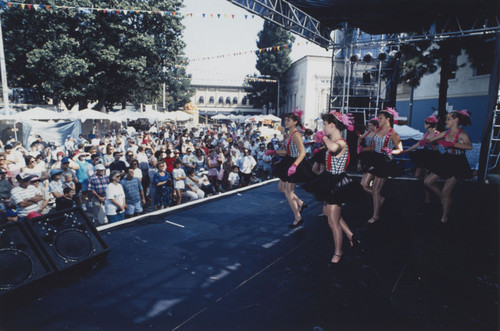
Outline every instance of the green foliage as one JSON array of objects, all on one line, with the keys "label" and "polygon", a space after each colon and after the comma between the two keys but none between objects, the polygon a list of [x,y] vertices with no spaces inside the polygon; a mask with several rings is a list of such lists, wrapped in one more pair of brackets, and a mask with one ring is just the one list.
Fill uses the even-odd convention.
[{"label": "green foliage", "polygon": [[[176,108],[183,105],[193,93],[189,79],[184,79],[181,84],[173,78],[179,75],[185,77],[185,70],[163,70],[171,64],[175,63],[185,47],[182,37],[183,27],[180,16],[147,14],[142,12],[117,13],[110,10],[106,13],[87,10],[23,10],[18,6],[14,6],[2,14],[9,87],[32,87],[47,98],[52,98],[56,101],[62,100],[68,108],[79,102],[81,108],[86,107],[87,103],[97,101],[108,109],[117,104],[133,104],[157,102],[161,100],[162,84],[165,83],[170,97],[168,104],[169,108]],[[182,4],[181,0],[77,1],[60,1],[49,0],[43,4],[88,7],[142,10],[178,11]]]},{"label": "green foliage", "polygon": [[[277,46],[280,46],[280,49],[258,53],[256,67],[262,76],[268,76],[274,79],[281,79],[284,74],[291,64],[290,53],[292,49],[288,46],[294,42],[295,38],[292,34],[273,23],[265,21],[263,28],[258,35],[257,47],[260,49]],[[272,108],[276,108],[277,96],[277,84],[261,82],[249,82],[246,86],[246,91],[249,92],[248,96],[251,103],[256,108],[261,108],[270,104]]]}]

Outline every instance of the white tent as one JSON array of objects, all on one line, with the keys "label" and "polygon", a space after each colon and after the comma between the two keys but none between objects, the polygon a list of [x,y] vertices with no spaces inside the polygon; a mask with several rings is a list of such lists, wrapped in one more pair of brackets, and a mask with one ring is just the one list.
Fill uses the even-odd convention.
[{"label": "white tent", "polygon": [[222,114],[218,114],[214,116],[212,116],[213,121],[214,120],[224,120],[228,119],[228,117]]},{"label": "white tent", "polygon": [[13,116],[19,117],[15,120],[22,120],[20,119],[27,120],[25,119],[32,120],[64,120],[68,119],[67,115],[62,113],[39,107],[35,107],[26,111],[17,113]]},{"label": "white tent", "polygon": [[79,119],[83,122],[89,119],[92,120],[111,120],[112,117],[109,114],[102,112],[90,109],[85,109],[83,110],[70,113],[70,118],[75,119]]},{"label": "white tent", "polygon": [[417,130],[406,125],[398,125],[394,124],[394,129],[398,134],[399,135],[401,140],[405,140],[410,139],[418,140],[422,139],[422,138],[424,134],[418,130]]},{"label": "white tent", "polygon": [[108,114],[110,117],[112,121],[119,122],[130,120],[136,120],[141,117],[140,114],[142,113],[133,111],[131,110],[125,109],[117,112],[112,112]]},{"label": "white tent", "polygon": [[180,122],[187,121],[193,119],[193,116],[183,111],[175,111],[171,112],[168,112],[166,113],[168,117],[166,118],[176,121],[182,121]]},{"label": "white tent", "polygon": [[245,122],[249,123],[250,122],[262,122],[263,120],[263,116],[257,115],[253,116],[252,116],[246,119]]},{"label": "white tent", "polygon": [[281,122],[282,120],[282,119],[274,115],[269,114],[271,115],[266,115],[262,117],[265,120],[270,120],[274,122]]}]

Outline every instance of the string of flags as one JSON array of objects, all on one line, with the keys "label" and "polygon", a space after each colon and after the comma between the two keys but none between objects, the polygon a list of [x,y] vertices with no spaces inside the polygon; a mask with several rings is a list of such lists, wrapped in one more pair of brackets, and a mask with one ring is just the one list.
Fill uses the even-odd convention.
[{"label": "string of flags", "polygon": [[251,14],[238,14],[216,13],[199,13],[193,12],[173,11],[151,10],[130,9],[116,8],[81,7],[71,6],[33,4],[29,4],[17,2],[10,2],[1,0],[0,3],[0,8],[4,9],[18,7],[24,10],[49,11],[66,10],[75,10],[80,13],[100,12],[104,13],[121,15],[134,14],[151,14],[165,16],[170,16],[191,18],[194,17],[210,19],[231,19],[242,18],[246,20],[251,19],[255,19],[255,15]]}]

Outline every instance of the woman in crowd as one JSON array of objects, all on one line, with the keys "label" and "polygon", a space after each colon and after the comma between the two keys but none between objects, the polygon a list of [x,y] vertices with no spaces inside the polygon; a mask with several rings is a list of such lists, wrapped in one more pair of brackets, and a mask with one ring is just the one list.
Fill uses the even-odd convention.
[{"label": "woman in crowd", "polygon": [[325,170],[304,186],[306,190],[314,194],[317,199],[324,202],[323,213],[327,216],[329,225],[332,231],[335,247],[333,258],[332,256],[330,266],[335,266],[340,260],[343,254],[342,245],[344,232],[352,245],[359,244],[359,240],[355,236],[346,223],[341,214],[341,207],[343,203],[354,198],[361,189],[357,190],[355,185],[345,172],[349,162],[349,149],[346,141],[342,138],[341,131],[346,129],[353,130],[353,118],[348,114],[342,114],[336,111],[322,115],[324,126],[324,131],[317,132],[315,136],[315,141],[322,141],[326,148],[324,153],[318,152],[324,157],[322,163],[325,164]]},{"label": "woman in crowd", "polygon": [[373,175],[368,171],[369,165],[368,163],[373,152],[371,149],[373,139],[379,126],[378,120],[377,118],[373,118],[368,121],[367,127],[367,131],[362,135],[358,136],[358,146],[359,170],[363,172],[363,175],[361,181],[361,185],[365,191],[371,194],[371,184],[373,180]]},{"label": "woman in crowd", "polygon": [[397,111],[392,108],[388,108],[379,112],[377,117],[379,122],[379,127],[373,138],[372,147],[369,149],[374,151],[369,162],[371,166],[369,171],[374,177],[371,191],[373,198],[373,215],[367,222],[372,224],[378,221],[380,216],[380,208],[385,199],[380,193],[388,177],[396,177],[400,172],[396,162],[392,156],[402,153],[402,144],[399,136],[393,128],[395,120],[398,116]]},{"label": "woman in crowd", "polygon": [[[441,220],[442,223],[447,223],[451,207],[451,193],[458,180],[472,178],[472,172],[464,151],[472,149],[472,144],[467,134],[463,131],[462,127],[471,124],[470,115],[466,109],[460,111],[453,111],[448,114],[446,118],[446,126],[448,130],[428,139],[429,144],[435,142],[444,147],[444,152],[441,156],[438,162],[431,166],[430,173],[425,179],[424,183],[429,190],[434,193],[440,198],[443,209]],[[442,190],[436,185],[436,181],[440,178],[446,180]]]},{"label": "woman in crowd", "polygon": [[154,173],[152,178],[152,182],[155,187],[153,201],[154,201],[155,209],[156,210],[169,207],[172,203],[172,180],[170,174],[166,170],[166,166],[165,162],[158,162],[156,166],[158,171]]},{"label": "woman in crowd", "polygon": [[111,172],[109,179],[111,180],[106,190],[105,209],[109,224],[111,223],[123,220],[125,214],[124,212],[127,207],[125,200],[125,194],[122,185],[119,183],[121,179],[120,172],[115,170]]},{"label": "woman in crowd", "polygon": [[298,130],[299,127],[302,127],[301,120],[303,113],[302,111],[295,112],[286,114],[285,119],[285,127],[289,132],[285,145],[286,149],[275,151],[284,158],[274,167],[273,176],[280,178],[279,190],[284,193],[294,215],[294,219],[293,223],[289,224],[289,228],[295,228],[303,224],[301,213],[308,206],[294,193],[295,187],[297,182],[305,182],[312,177],[312,173],[310,165],[303,161],[305,157],[305,151],[301,135]]},{"label": "woman in crowd", "polygon": [[[114,160],[113,154],[115,150],[115,149],[112,144],[108,144],[107,146],[106,144],[106,152],[103,156],[103,162],[106,168],[108,168],[111,162],[112,163]],[[122,151],[120,150],[120,152],[124,152]]]},{"label": "woman in crowd", "polygon": [[[404,154],[409,152],[409,156],[416,169],[415,176],[423,182],[427,174],[427,169],[434,168],[434,163],[437,162],[441,154],[437,149],[438,147],[437,143],[429,143],[428,139],[434,137],[440,133],[435,129],[438,121],[438,119],[434,114],[424,120],[424,126],[427,131],[422,139],[408,149],[403,151]],[[425,191],[425,203],[431,203],[430,191],[427,188]]]},{"label": "woman in crowd", "polygon": [[217,180],[218,170],[220,166],[220,164],[218,160],[213,147],[211,150],[210,148],[206,161],[208,172],[207,176],[209,180],[213,187],[217,187]]},{"label": "woman in crowd", "polygon": [[205,164],[205,158],[204,153],[201,149],[197,148],[195,154],[195,163],[196,165],[195,170],[196,172],[200,171],[201,168],[204,168]]}]

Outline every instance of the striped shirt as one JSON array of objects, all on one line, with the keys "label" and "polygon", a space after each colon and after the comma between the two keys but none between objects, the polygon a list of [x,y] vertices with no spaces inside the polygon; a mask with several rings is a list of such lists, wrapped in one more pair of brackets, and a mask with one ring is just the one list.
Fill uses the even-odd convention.
[{"label": "striped shirt", "polygon": [[16,211],[20,217],[26,217],[30,212],[34,211],[39,212],[39,207],[38,203],[34,203],[24,208],[19,206],[19,203],[27,199],[29,200],[39,193],[38,189],[34,185],[29,185],[26,189],[19,186],[12,189],[11,193],[14,201],[16,205]]},{"label": "striped shirt", "polygon": [[127,205],[128,204],[135,204],[141,201],[141,192],[143,189],[140,180],[136,177],[131,178],[133,179],[129,179],[125,178],[120,181],[120,184],[122,185],[125,195]]}]

